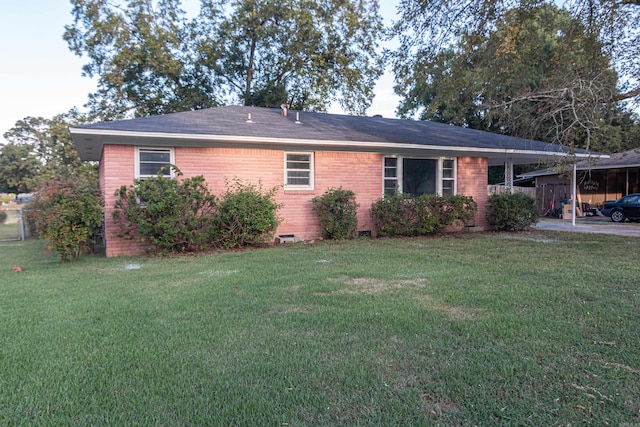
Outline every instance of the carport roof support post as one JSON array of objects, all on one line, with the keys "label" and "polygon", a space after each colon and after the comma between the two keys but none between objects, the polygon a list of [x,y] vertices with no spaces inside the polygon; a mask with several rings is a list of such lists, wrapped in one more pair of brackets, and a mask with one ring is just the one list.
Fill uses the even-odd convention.
[{"label": "carport roof support post", "polygon": [[577,168],[575,160],[573,164],[572,185],[572,225],[575,226],[576,224],[576,197],[577,197],[576,193],[577,173]]}]

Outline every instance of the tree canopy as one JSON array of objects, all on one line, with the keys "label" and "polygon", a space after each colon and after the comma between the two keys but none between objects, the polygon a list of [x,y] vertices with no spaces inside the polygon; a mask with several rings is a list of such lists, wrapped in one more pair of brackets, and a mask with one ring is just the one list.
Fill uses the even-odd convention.
[{"label": "tree canopy", "polygon": [[35,156],[32,152],[30,146],[17,144],[7,144],[0,147],[0,193],[25,193],[31,190],[30,181],[39,173],[39,164]]},{"label": "tree canopy", "polygon": [[77,177],[97,177],[97,171],[95,165],[81,161],[73,144],[69,130],[69,126],[82,123],[88,119],[73,110],[67,113],[57,115],[50,119],[39,117],[30,117],[17,121],[14,127],[5,133],[4,138],[10,143],[0,146],[0,191],[15,192],[30,192],[42,182],[55,177],[70,179]]},{"label": "tree canopy", "polygon": [[179,0],[72,0],[74,22],[66,27],[64,37],[73,52],[90,60],[82,69],[86,75],[98,77],[98,89],[89,100],[94,112],[107,117],[140,116],[205,108],[225,103],[266,106],[288,103],[293,107],[323,111],[335,100],[350,113],[363,113],[373,98],[373,86],[382,69],[377,45],[382,33],[382,22],[376,0],[202,0],[199,15],[189,20]]},{"label": "tree canopy", "polygon": [[560,7],[549,1],[507,0],[486,0],[478,2],[459,2],[447,0],[400,0],[401,17],[394,30],[400,39],[400,47],[393,58],[398,93],[404,98],[399,110],[402,115],[442,121],[497,132],[561,143],[577,147],[602,148],[603,144],[613,144],[612,137],[621,130],[610,129],[618,123],[627,121],[632,117],[619,101],[639,99],[640,90],[634,88],[640,69],[640,58],[637,41],[640,34],[640,9],[637,2],[607,0],[602,2],[581,1],[567,2]]}]

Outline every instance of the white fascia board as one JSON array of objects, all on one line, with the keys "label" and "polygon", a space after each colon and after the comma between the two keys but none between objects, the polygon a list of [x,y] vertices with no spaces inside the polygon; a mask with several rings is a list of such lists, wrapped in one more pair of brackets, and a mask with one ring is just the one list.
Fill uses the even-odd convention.
[{"label": "white fascia board", "polygon": [[[530,150],[469,147],[461,146],[446,146],[403,143],[396,143],[369,141],[317,140],[249,136],[227,135],[195,134],[155,132],[138,132],[114,130],[77,128],[70,128],[70,133],[78,135],[84,135],[131,138],[160,139],[170,140],[223,142],[238,143],[293,145],[304,145],[328,147],[375,148],[381,149],[416,150],[456,151],[481,154],[486,153],[513,155],[519,154],[540,156],[544,157],[555,156],[566,157],[571,155],[567,153]],[[573,155],[580,158],[599,157],[608,158],[608,156],[596,156],[592,154],[574,153]]]}]

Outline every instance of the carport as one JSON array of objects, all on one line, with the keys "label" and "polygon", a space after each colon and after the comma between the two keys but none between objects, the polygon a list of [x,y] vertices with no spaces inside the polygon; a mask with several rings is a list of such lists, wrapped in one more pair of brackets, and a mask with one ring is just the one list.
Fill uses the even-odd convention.
[{"label": "carport", "polygon": [[[580,162],[589,164],[597,159],[608,159],[610,155],[583,150],[576,150],[573,152],[568,152],[567,147],[557,146],[559,150],[552,153],[547,152],[539,153],[514,153],[501,156],[497,155],[489,158],[489,166],[496,166],[504,165],[505,171],[505,186],[512,192],[514,179],[513,168],[515,164],[527,164],[544,163],[552,165],[562,163],[563,167],[570,163],[572,171],[570,187],[572,204],[571,208],[572,218],[571,225],[576,227],[577,187],[577,164]],[[555,167],[551,166],[547,171],[553,171]],[[528,175],[524,174],[519,177],[525,177]]]}]

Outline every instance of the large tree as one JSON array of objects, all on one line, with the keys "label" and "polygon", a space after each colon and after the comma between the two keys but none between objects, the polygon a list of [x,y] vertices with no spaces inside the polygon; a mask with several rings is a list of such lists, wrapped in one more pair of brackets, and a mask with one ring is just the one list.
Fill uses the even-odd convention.
[{"label": "large tree", "polygon": [[[455,122],[466,115],[467,125],[485,127],[489,130],[539,138],[574,146],[591,147],[606,131],[606,118],[619,111],[621,100],[640,100],[637,77],[640,73],[639,39],[640,35],[640,8],[637,1],[605,0],[601,1],[579,0],[562,4],[562,10],[558,10],[551,1],[509,0],[485,0],[477,2],[460,2],[449,0],[400,0],[401,19],[394,28],[400,39],[400,47],[394,56],[397,90],[406,99],[402,106],[406,115],[420,102],[419,97],[428,100],[425,104],[439,120]],[[429,99],[440,101],[443,89],[450,90],[449,102],[434,106]],[[422,79],[424,84],[420,93],[410,81]],[[430,93],[437,83],[443,83],[435,93]],[[424,80],[424,74],[433,76],[433,80]],[[462,99],[451,102],[454,96]]]},{"label": "large tree", "polygon": [[27,117],[19,121],[8,131],[3,136],[10,143],[2,147],[2,167],[0,167],[0,183],[5,182],[13,183],[18,186],[18,191],[25,192],[33,190],[37,185],[54,177],[58,178],[71,179],[75,177],[97,178],[97,170],[94,164],[81,161],[73,144],[69,130],[69,126],[83,123],[88,119],[76,111],[72,110],[67,113],[57,115],[50,119],[39,117]]},{"label": "large tree", "polygon": [[216,106],[220,101],[220,96],[213,86],[210,76],[201,74],[193,60],[190,29],[179,0],[160,0],[156,2],[145,0],[114,1],[110,0],[72,0],[74,23],[65,27],[64,37],[71,51],[80,56],[86,56],[90,61],[83,66],[83,74],[90,77],[97,77],[98,91],[90,96],[89,104],[94,114],[104,119],[119,118],[129,115],[141,116]]},{"label": "large tree", "polygon": [[131,115],[140,116],[204,108],[224,103],[267,106],[288,103],[295,107],[323,111],[335,100],[351,113],[363,113],[373,98],[373,86],[382,69],[377,47],[382,28],[377,2],[372,0],[202,0],[199,15],[189,21],[178,0],[72,0],[74,23],[66,27],[65,37],[72,51],[89,59],[83,70],[85,74],[98,77],[98,91],[91,96],[90,104],[95,112],[115,116]]},{"label": "large tree", "polygon": [[38,174],[40,165],[37,159],[33,153],[31,145],[25,144],[26,145],[9,143],[0,146],[0,193],[27,193],[31,191],[32,187],[31,183]]}]

